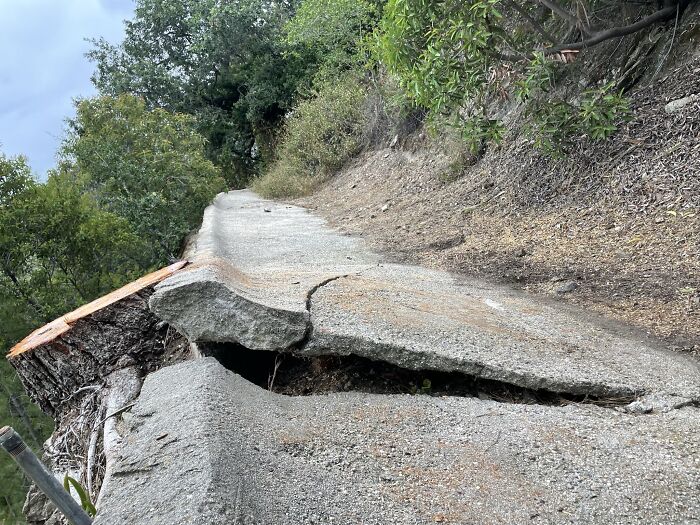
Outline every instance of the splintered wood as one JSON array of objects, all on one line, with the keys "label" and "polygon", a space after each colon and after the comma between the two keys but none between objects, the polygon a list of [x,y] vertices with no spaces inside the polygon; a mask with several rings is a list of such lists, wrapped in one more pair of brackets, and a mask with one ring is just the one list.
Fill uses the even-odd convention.
[{"label": "splintered wood", "polygon": [[102,384],[110,372],[135,365],[143,374],[160,367],[167,352],[169,328],[151,313],[148,307],[148,300],[153,291],[154,285],[172,275],[185,266],[187,262],[179,262],[170,266],[145,276],[58,319],[35,331],[14,347],[7,356],[10,363],[15,369],[29,395],[46,412],[55,417],[70,405],[69,401],[74,393],[87,385]]},{"label": "splintered wood", "polygon": [[180,261],[174,264],[147,275],[85,305],[67,314],[36,330],[13,347],[8,354],[8,358],[12,358],[20,354],[34,349],[55,339],[69,330],[72,324],[76,321],[144,289],[160,282],[185,266],[188,261]]}]

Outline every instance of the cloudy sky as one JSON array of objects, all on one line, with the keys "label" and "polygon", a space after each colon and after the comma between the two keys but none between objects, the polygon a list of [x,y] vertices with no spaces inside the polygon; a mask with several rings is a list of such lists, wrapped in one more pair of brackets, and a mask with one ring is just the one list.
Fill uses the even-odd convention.
[{"label": "cloudy sky", "polygon": [[46,170],[54,165],[54,157],[62,135],[65,118],[74,115],[72,100],[76,97],[95,94],[89,78],[94,67],[83,55],[91,46],[83,39],[101,36],[112,42],[119,42],[123,36],[123,19],[131,17],[134,0],[0,0],[0,150],[7,155],[25,154],[38,177],[44,180]]}]

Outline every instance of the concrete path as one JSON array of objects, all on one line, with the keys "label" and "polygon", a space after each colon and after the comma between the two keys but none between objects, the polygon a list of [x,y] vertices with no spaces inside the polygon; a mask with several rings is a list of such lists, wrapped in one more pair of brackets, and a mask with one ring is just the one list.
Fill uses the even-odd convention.
[{"label": "concrete path", "polygon": [[362,242],[333,232],[325,223],[302,208],[263,200],[247,190],[220,194],[206,212],[203,224],[192,251],[193,265],[160,284],[150,303],[156,314],[178,328],[193,341],[235,342],[253,350],[291,350],[311,354],[354,354],[408,368],[454,371],[529,388],[600,397],[627,399],[650,394],[656,407],[664,409],[700,401],[700,368],[695,360],[671,352],[624,329],[583,312],[554,302],[547,302],[502,288],[419,267],[385,263]]},{"label": "concrete path", "polygon": [[103,491],[96,525],[377,524],[630,524],[688,524],[700,522],[700,450],[698,409],[688,407],[660,414],[637,416],[589,405],[571,405],[563,407],[499,403],[471,398],[398,395],[388,396],[351,393],[303,397],[285,397],[260,389],[208,358],[164,368],[148,377],[136,404],[117,426],[126,437],[112,467],[112,478]]},{"label": "concrete path", "polygon": [[624,401],[626,407],[606,408],[590,404],[550,405],[500,402],[474,397],[345,393],[296,397],[272,393],[227,370],[212,357],[167,367],[147,377],[135,406],[115,426],[123,437],[111,464],[95,525],[258,524],[262,525],[351,524],[593,524],[700,523],[700,447],[700,372],[696,363],[578,310],[544,302],[501,288],[418,267],[385,263],[359,240],[341,236],[301,208],[262,200],[247,191],[220,195],[207,212],[192,252],[193,264],[160,284],[151,299],[152,310],[195,341],[239,343],[226,346],[232,352],[250,349],[317,355],[353,354],[414,369],[455,371],[524,387]]}]

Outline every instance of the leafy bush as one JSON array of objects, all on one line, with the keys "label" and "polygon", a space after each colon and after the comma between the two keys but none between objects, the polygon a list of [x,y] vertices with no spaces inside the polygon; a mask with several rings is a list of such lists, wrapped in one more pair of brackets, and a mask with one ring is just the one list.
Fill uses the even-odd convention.
[{"label": "leafy bush", "polygon": [[595,141],[604,140],[617,131],[619,122],[628,118],[630,113],[628,100],[619,92],[614,91],[611,83],[582,92],[579,100],[570,103],[562,100],[537,99],[532,102],[526,112],[530,119],[528,130],[533,139],[535,147],[553,156],[561,156],[576,136],[586,136]]},{"label": "leafy bush", "polygon": [[162,109],[149,110],[143,100],[129,95],[122,95],[116,98],[104,97],[83,101],[78,104],[77,116],[62,150],[63,161],[61,171],[74,176],[76,184],[85,186],[102,208],[128,220],[138,235],[147,242],[150,249],[150,265],[163,264],[176,255],[183,237],[200,223],[202,211],[216,194],[224,189],[225,185],[219,170],[206,158],[204,138],[197,132],[194,118],[188,115],[168,112]]},{"label": "leafy bush", "polygon": [[372,33],[379,19],[380,9],[376,2],[364,0],[303,0],[294,15],[285,27],[288,54],[300,58],[307,69],[299,86],[304,92],[316,84],[334,80],[345,72],[361,68],[366,60],[362,53],[362,43],[367,35]]},{"label": "leafy bush", "polygon": [[[597,140],[606,138],[617,129],[616,124],[628,114],[628,107],[625,98],[609,84],[564,98],[553,90],[556,75],[572,58],[570,49],[580,49],[576,46],[550,46],[556,40],[528,12],[529,6],[520,1],[484,0],[427,2],[420,0],[389,0],[377,39],[376,54],[398,80],[407,98],[427,109],[432,120],[441,124],[448,123],[458,127],[473,152],[481,151],[487,142],[500,142],[504,128],[494,116],[493,103],[507,99],[512,94],[526,105],[534,144],[549,153],[560,154],[574,137],[581,135]],[[533,25],[534,31],[509,35],[509,25],[519,15]]]},{"label": "leafy bush", "polygon": [[315,186],[343,166],[346,161],[362,149],[365,139],[365,106],[367,94],[364,85],[353,75],[348,75],[337,83],[324,85],[315,97],[300,104],[289,117],[278,152],[278,158],[265,175],[255,181],[253,185],[254,190],[267,197],[285,197],[306,194]]}]

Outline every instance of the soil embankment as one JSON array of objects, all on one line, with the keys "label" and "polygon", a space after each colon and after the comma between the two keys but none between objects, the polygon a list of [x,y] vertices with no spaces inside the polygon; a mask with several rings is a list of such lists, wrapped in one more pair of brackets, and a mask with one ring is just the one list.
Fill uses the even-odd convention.
[{"label": "soil embankment", "polygon": [[299,203],[316,211],[344,232],[364,237],[371,245],[396,259],[485,278],[572,303],[635,326],[668,341],[673,348],[698,355],[700,343],[700,58],[696,58],[630,93],[632,117],[611,139],[597,143],[581,140],[564,159],[551,159],[535,151],[525,138],[513,130],[500,148],[494,148],[472,164],[420,133],[397,142],[396,147],[365,153],[309,198],[301,199]]}]

